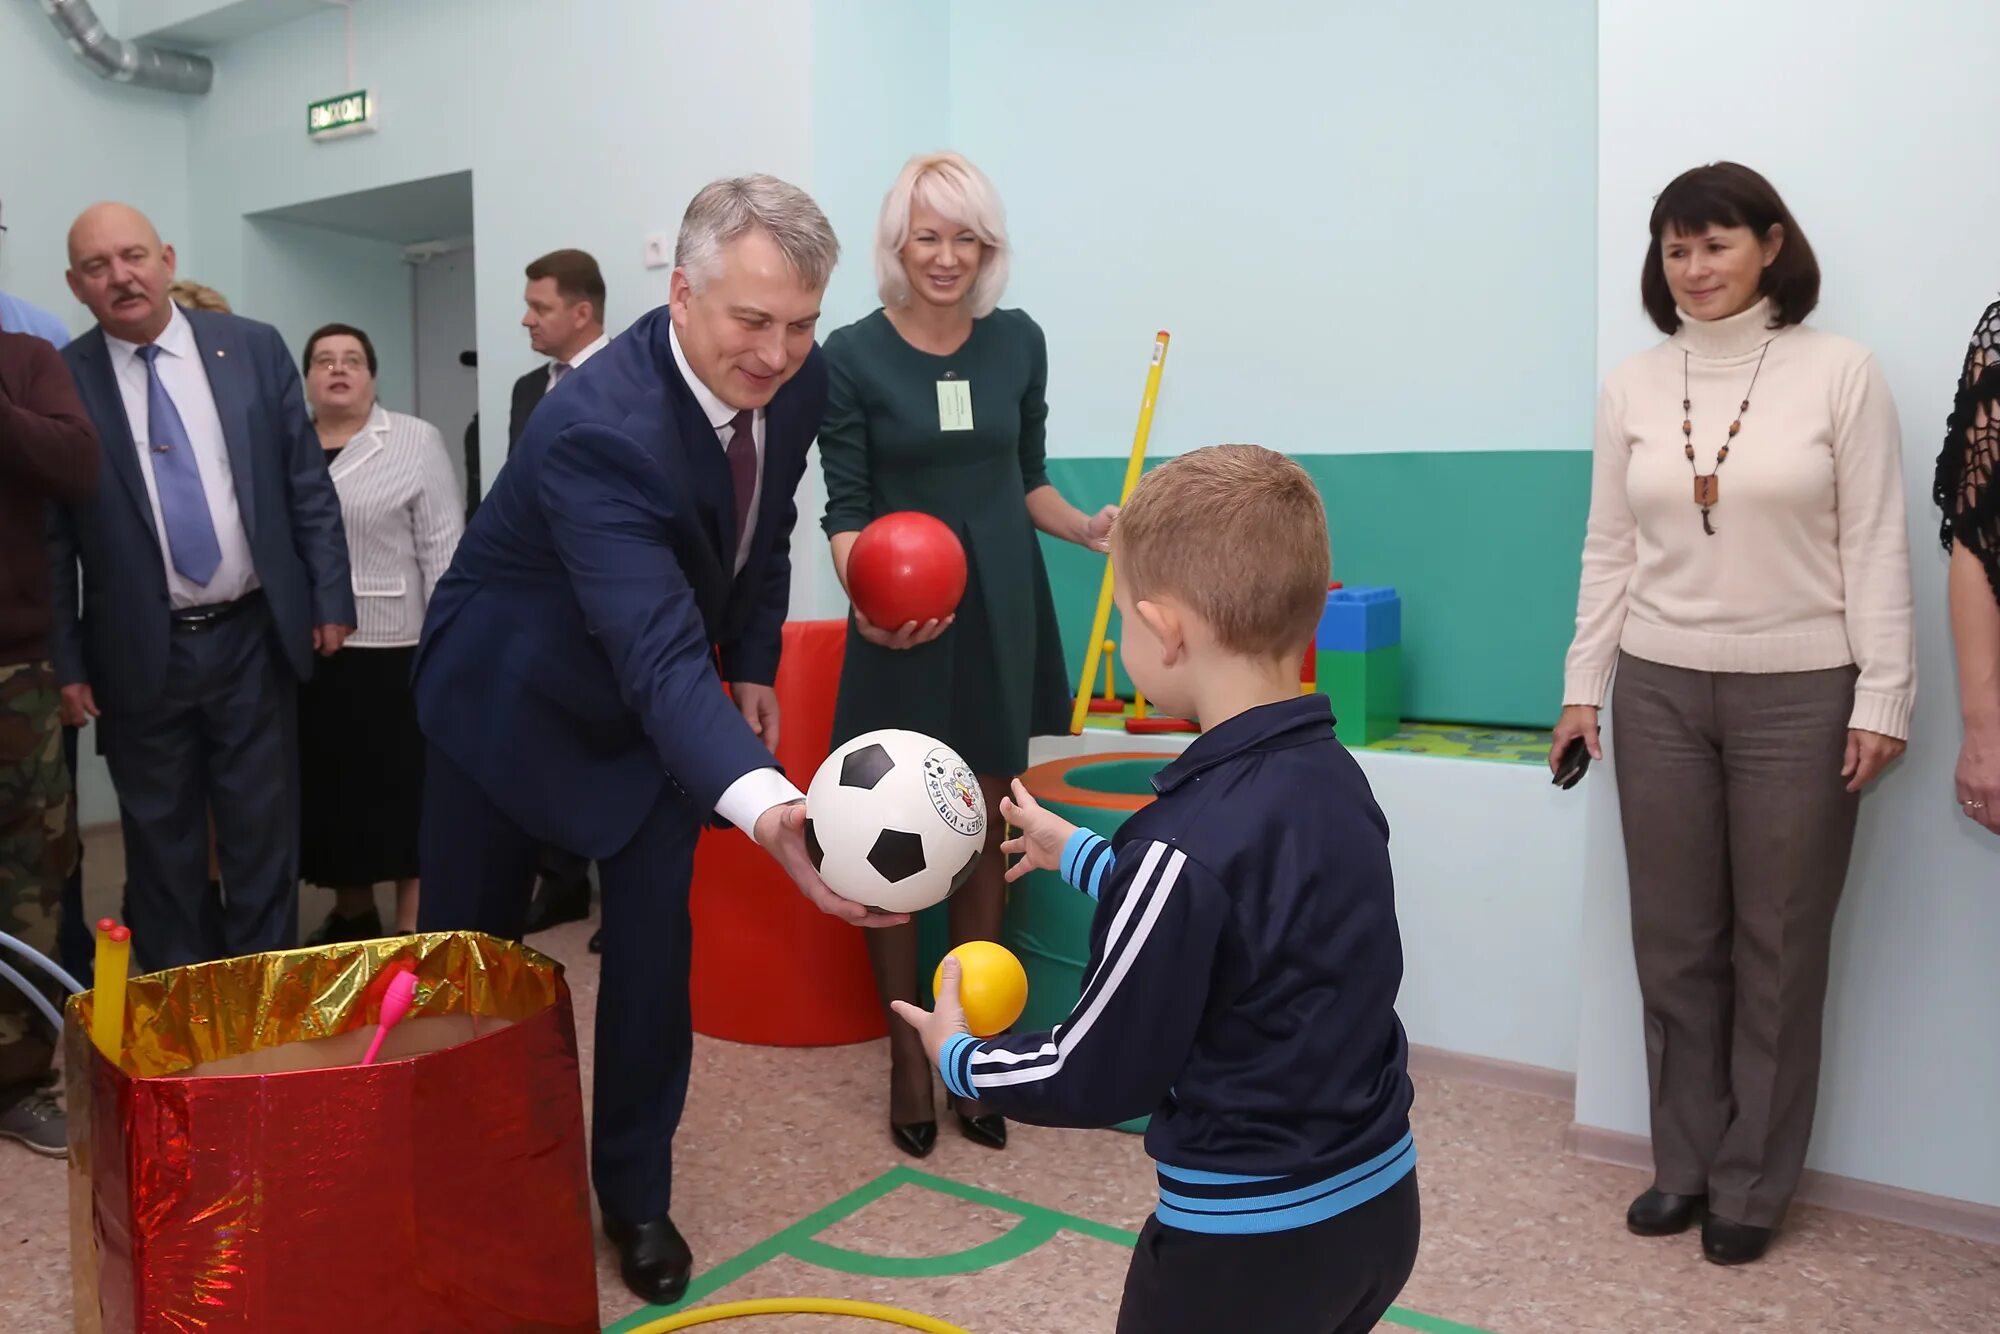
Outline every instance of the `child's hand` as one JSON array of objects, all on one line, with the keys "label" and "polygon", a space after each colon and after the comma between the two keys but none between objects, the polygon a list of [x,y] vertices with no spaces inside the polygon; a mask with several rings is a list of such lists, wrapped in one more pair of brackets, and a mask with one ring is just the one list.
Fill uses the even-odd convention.
[{"label": "child's hand", "polygon": [[1012,783],[1012,799],[1003,797],[1000,804],[1003,816],[1018,835],[1001,843],[1002,854],[1020,854],[1020,859],[1007,867],[1004,878],[1010,882],[1036,869],[1059,871],[1064,848],[1077,827],[1040,807],[1017,777]]},{"label": "child's hand", "polygon": [[960,1000],[960,961],[948,955],[942,963],[941,991],[936,998],[937,1009],[932,1013],[910,1003],[895,1000],[892,1004],[893,1010],[916,1029],[934,1066],[938,1065],[944,1044],[956,1033],[969,1032]]}]

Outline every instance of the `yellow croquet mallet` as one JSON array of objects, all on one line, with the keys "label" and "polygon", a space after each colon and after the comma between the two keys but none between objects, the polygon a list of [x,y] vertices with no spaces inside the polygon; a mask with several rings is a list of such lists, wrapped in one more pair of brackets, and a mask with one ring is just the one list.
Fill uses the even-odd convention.
[{"label": "yellow croquet mallet", "polygon": [[[1118,502],[1121,507],[1126,503],[1141,474],[1165,358],[1170,340],[1169,332],[1162,330],[1157,333],[1146,381],[1134,442],[1124,477]],[[1080,681],[1073,707],[1071,735],[1080,735],[1090,706],[1090,692],[1106,636],[1113,599],[1113,570],[1108,554]]]}]

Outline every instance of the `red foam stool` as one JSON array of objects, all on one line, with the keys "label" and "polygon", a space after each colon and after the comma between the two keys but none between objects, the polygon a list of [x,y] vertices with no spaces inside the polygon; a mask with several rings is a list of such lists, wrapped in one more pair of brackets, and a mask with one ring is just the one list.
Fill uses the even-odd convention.
[{"label": "red foam stool", "polygon": [[[771,858],[738,829],[704,829],[697,847],[691,902],[694,935],[690,987],[694,1030],[709,1036],[756,1046],[833,1046],[867,1041],[887,1034],[886,1020],[878,1002],[862,928],[838,921],[812,905]],[[830,751],[834,707],[844,655],[846,621],[786,622],[776,689],[781,709],[777,759],[791,781],[803,791]]]}]

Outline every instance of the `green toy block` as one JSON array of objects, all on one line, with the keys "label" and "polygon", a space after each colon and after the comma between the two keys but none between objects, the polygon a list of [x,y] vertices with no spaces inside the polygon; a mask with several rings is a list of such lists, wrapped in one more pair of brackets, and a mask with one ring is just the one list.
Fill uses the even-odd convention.
[{"label": "green toy block", "polygon": [[1395,734],[1401,727],[1401,677],[1400,644],[1364,651],[1319,651],[1316,656],[1316,687],[1330,698],[1338,739],[1349,748],[1364,746]]}]

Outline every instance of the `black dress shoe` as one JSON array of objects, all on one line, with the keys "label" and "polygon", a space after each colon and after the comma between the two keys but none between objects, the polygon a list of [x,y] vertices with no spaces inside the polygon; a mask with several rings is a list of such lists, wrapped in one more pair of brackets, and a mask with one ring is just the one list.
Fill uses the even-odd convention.
[{"label": "black dress shoe", "polygon": [[1635,1199],[1628,1209],[1627,1224],[1630,1231],[1641,1236],[1667,1236],[1684,1232],[1702,1212],[1706,1201],[1705,1195],[1680,1195],[1649,1189]]},{"label": "black dress shoe", "polygon": [[935,1121],[898,1123],[891,1121],[890,1126],[892,1140],[908,1155],[918,1158],[925,1158],[933,1151],[937,1136],[937,1127]]},{"label": "black dress shoe", "polygon": [[1007,1123],[1002,1115],[990,1113],[975,1115],[956,1113],[961,1131],[970,1140],[994,1149],[1005,1149],[1008,1140]]},{"label": "black dress shoe", "polygon": [[590,884],[587,878],[570,881],[559,881],[545,874],[539,877],[524,922],[524,934],[535,934],[567,922],[587,919],[590,911]]},{"label": "black dress shoe", "polygon": [[621,1275],[629,1290],[649,1304],[666,1305],[679,1301],[688,1287],[692,1265],[691,1249],[668,1216],[638,1224],[630,1224],[605,1216],[604,1229],[619,1251]]},{"label": "black dress shoe", "polygon": [[1741,1223],[1711,1214],[1704,1221],[1702,1231],[1703,1254],[1707,1260],[1718,1265],[1736,1265],[1752,1262],[1764,1256],[1774,1229]]},{"label": "black dress shoe", "polygon": [[380,938],[384,933],[378,910],[372,906],[364,913],[355,917],[343,917],[333,911],[305,941],[306,946],[315,948],[338,943],[348,943]]}]

